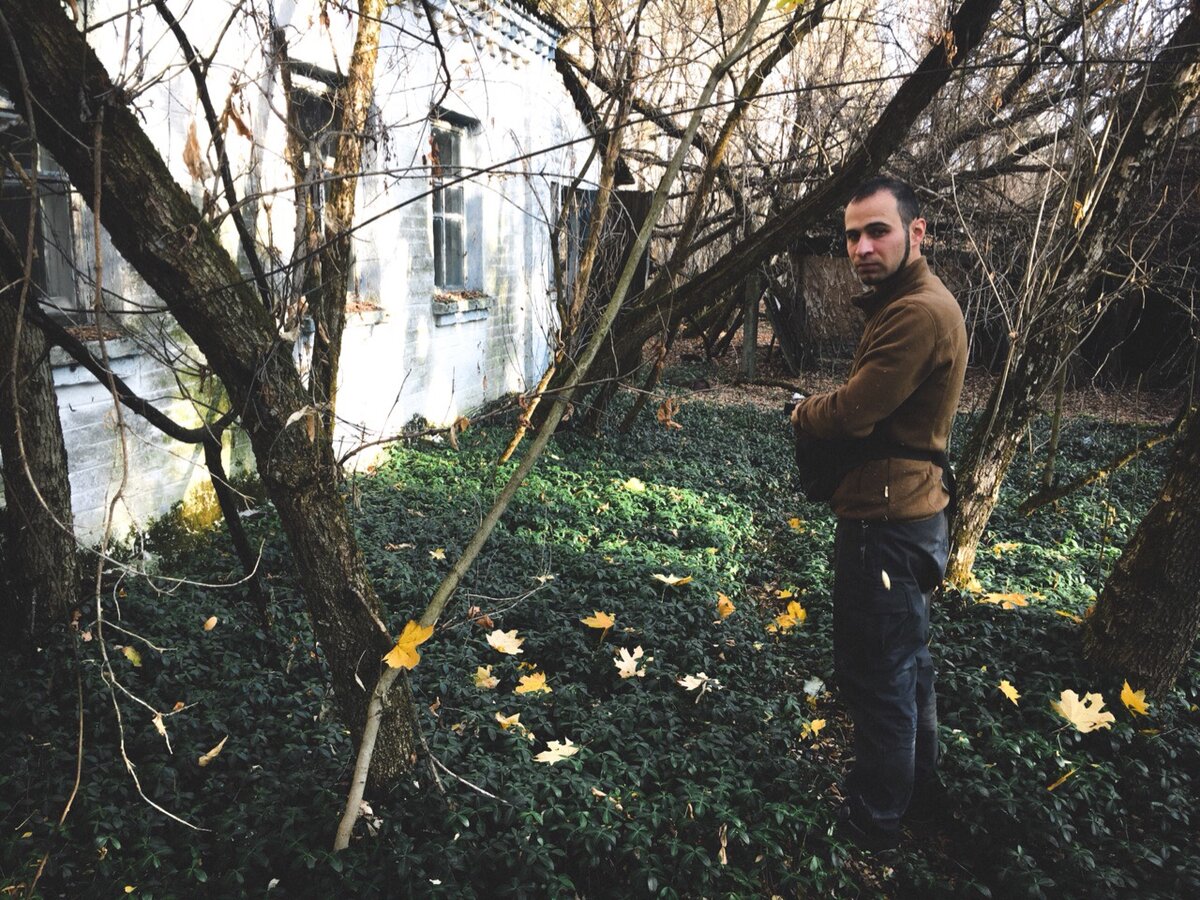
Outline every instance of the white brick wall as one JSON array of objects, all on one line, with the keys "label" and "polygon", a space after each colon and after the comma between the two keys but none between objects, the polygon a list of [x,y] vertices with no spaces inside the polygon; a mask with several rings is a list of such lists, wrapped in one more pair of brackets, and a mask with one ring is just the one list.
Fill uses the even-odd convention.
[{"label": "white brick wall", "polygon": [[[442,17],[441,34],[453,82],[445,97],[434,50],[417,38],[428,31],[420,4],[389,6],[377,71],[376,109],[385,137],[368,152],[367,175],[358,183],[359,221],[355,246],[362,298],[378,304],[378,310],[350,315],[345,336],[338,401],[340,449],[396,433],[415,415],[444,424],[494,398],[532,386],[547,361],[555,313],[548,296],[549,246],[546,222],[552,181],[568,182],[587,154],[587,135],[550,59],[551,37],[543,25],[501,5],[469,0],[456,6],[433,0]],[[80,368],[59,363],[54,370],[69,459],[77,531],[85,541],[99,538],[107,505],[123,476],[122,436],[129,454],[128,476],[114,521],[114,533],[121,538],[207,485],[201,449],[171,442],[127,410],[119,430],[109,392]],[[477,211],[470,261],[487,295],[486,309],[435,317],[428,174],[421,161],[427,152],[429,110],[439,99],[443,108],[480,122],[463,159],[484,170],[543,147],[579,142],[478,176],[467,190],[469,210]],[[284,127],[269,108],[283,109],[282,89],[269,78],[260,22],[239,18],[222,40],[213,72],[241,72],[243,116],[255,134],[251,142],[228,130],[230,161],[243,195],[250,185],[266,193],[255,207],[259,241],[273,239],[282,258],[288,258],[295,223],[289,173],[283,162]],[[188,127],[195,121],[202,149],[208,144],[190,76],[175,64],[176,46],[151,9],[138,9],[136,28],[148,53],[145,71],[170,75],[138,95],[137,109],[176,177],[198,201],[214,182],[196,183],[182,161]],[[330,34],[320,27],[315,0],[277,3],[294,58],[343,72],[353,41],[353,22],[341,14],[332,15]],[[195,406],[183,397],[170,370],[124,339],[110,346],[114,370],[142,395],[186,426],[199,424]],[[160,304],[103,237],[105,287],[141,305]],[[192,5],[181,21],[194,45],[208,50],[226,19],[202,5]],[[123,57],[124,20],[94,30],[89,37],[114,75]],[[90,277],[93,233],[85,210],[78,218],[77,257],[85,277]],[[249,461],[244,435],[227,438],[228,466]],[[126,12],[124,0],[91,3],[93,21]],[[223,108],[228,84],[218,76],[211,81],[215,107]],[[227,219],[221,236],[235,253],[235,237]],[[199,390],[192,377],[184,389]]]}]

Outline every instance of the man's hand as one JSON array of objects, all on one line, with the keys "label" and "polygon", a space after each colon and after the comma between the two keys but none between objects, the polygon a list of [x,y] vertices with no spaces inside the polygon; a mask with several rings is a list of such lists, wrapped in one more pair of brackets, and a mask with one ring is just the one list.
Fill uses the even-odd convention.
[{"label": "man's hand", "polygon": [[798,409],[801,402],[806,399],[804,394],[794,393],[790,402],[791,407],[790,418],[791,423],[795,426],[798,425]]}]

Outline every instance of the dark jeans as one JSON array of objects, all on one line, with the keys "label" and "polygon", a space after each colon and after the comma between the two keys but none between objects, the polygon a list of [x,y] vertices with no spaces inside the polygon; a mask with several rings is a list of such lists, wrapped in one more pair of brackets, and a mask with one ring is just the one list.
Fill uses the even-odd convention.
[{"label": "dark jeans", "polygon": [[926,519],[903,522],[838,521],[835,543],[834,618],[835,679],[855,725],[855,759],[845,784],[852,817],[860,827],[894,833],[909,803],[915,785],[934,778],[938,756],[935,675],[929,648],[929,606],[932,592],[941,581],[949,554],[946,516],[939,514]]}]

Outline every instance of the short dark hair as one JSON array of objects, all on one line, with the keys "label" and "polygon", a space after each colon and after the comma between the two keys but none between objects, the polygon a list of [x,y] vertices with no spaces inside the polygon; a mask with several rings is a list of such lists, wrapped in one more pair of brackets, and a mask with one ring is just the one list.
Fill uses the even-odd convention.
[{"label": "short dark hair", "polygon": [[902,180],[889,176],[880,175],[871,178],[861,184],[849,199],[850,203],[862,201],[882,191],[888,192],[895,198],[902,225],[907,228],[910,223],[920,216],[919,202],[911,186]]}]

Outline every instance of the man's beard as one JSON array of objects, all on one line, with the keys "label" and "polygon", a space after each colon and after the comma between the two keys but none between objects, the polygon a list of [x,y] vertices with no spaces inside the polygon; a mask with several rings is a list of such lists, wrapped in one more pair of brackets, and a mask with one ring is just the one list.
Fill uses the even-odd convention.
[{"label": "man's beard", "polygon": [[909,260],[911,249],[911,236],[907,228],[905,230],[905,248],[903,256],[899,264],[894,270],[878,279],[873,281],[869,281],[859,278],[866,287],[878,288],[886,284],[899,275],[907,266]]}]

